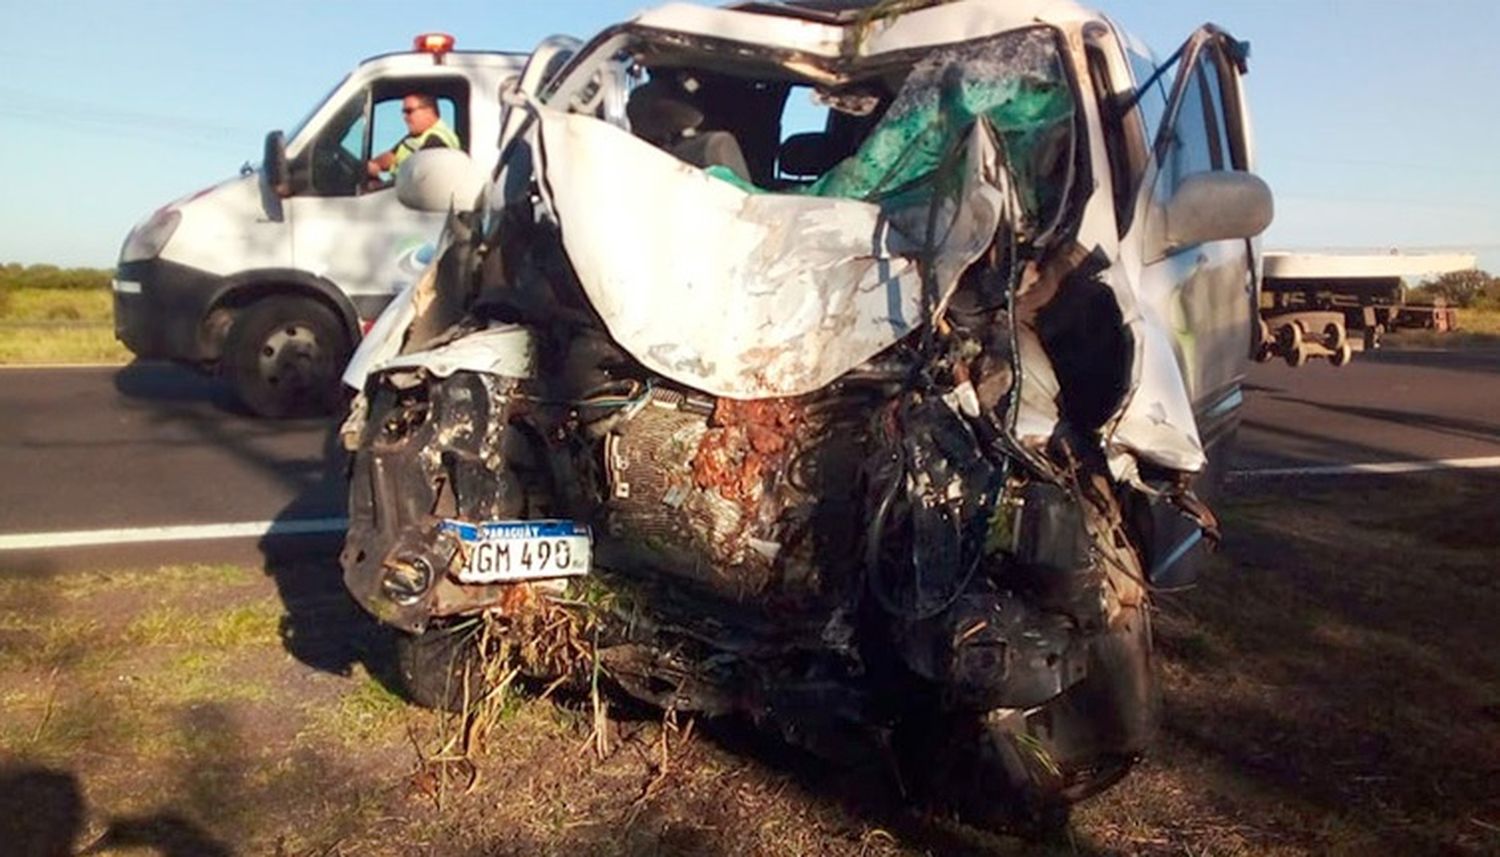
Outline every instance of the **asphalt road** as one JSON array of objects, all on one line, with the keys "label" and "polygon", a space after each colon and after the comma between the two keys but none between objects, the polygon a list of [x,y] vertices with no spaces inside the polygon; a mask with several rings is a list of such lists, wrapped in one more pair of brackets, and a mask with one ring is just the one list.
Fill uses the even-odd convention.
[{"label": "asphalt road", "polygon": [[1250,373],[1246,409],[1234,468],[1245,470],[1307,465],[1446,460],[1500,456],[1500,350],[1430,351],[1385,351],[1359,354],[1351,364],[1339,369],[1319,360],[1295,370],[1279,362],[1254,367]]},{"label": "asphalt road", "polygon": [[[332,420],[265,422],[237,410],[219,385],[182,368],[145,362],[122,368],[0,369],[0,401],[7,412],[0,422],[0,536],[106,529],[319,519],[345,514],[341,467]],[[1363,355],[1339,370],[1319,361],[1294,371],[1280,362],[1254,367],[1234,469],[1251,470],[1306,465],[1471,458],[1500,455],[1500,351],[1384,352]],[[252,538],[92,550],[70,560],[155,561],[220,558],[258,561],[265,545]],[[12,553],[0,552],[0,568],[59,568],[56,552]],[[326,548],[330,538],[313,541]]]},{"label": "asphalt road", "polygon": [[[221,385],[189,370],[167,364],[139,363],[121,368],[0,369],[0,404],[6,411],[0,422],[0,535],[325,518],[345,515],[344,491],[332,420],[264,421],[239,410]],[[68,552],[70,561],[122,563],[201,560],[260,561],[261,547],[254,538]],[[52,552],[0,552],[0,569],[50,570],[58,565]]]}]

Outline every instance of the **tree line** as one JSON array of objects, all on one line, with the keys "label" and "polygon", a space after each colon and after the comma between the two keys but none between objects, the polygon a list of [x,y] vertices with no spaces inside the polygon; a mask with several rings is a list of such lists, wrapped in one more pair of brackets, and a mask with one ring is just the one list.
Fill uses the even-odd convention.
[{"label": "tree line", "polygon": [[64,268],[48,264],[23,265],[13,262],[0,265],[0,290],[31,289],[84,290],[109,288],[113,272],[109,269],[83,268]]},{"label": "tree line", "polygon": [[1465,308],[1500,310],[1500,279],[1482,270],[1471,270],[1447,273],[1435,279],[1425,281],[1413,290],[1413,297],[1420,300],[1442,299],[1447,305]]}]

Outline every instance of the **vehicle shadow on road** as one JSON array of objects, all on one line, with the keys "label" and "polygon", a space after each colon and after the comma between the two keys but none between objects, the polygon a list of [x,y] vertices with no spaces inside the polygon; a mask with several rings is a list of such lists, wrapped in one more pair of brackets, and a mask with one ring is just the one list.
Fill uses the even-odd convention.
[{"label": "vehicle shadow on road", "polygon": [[249,416],[249,412],[236,399],[227,384],[209,374],[193,371],[188,368],[160,362],[136,360],[120,369],[115,375],[114,382],[117,392],[128,398],[154,404],[189,403],[206,403],[220,411],[240,416]]},{"label": "vehicle shadow on road", "polygon": [[[275,582],[285,610],[281,624],[281,637],[286,651],[301,662],[316,669],[347,676],[356,664],[363,665],[370,674],[393,690],[399,691],[394,676],[393,633],[364,612],[345,591],[339,559],[344,533],[332,532],[307,536],[283,535],[274,531],[260,542],[267,574]],[[276,517],[275,524],[288,525],[307,521],[314,510],[321,508],[330,485],[344,491],[348,458],[340,442],[338,420],[329,420],[323,436],[320,472],[308,481],[305,491],[292,499]]]},{"label": "vehicle shadow on road", "polygon": [[1432,431],[1467,439],[1495,442],[1500,442],[1500,424],[1488,421],[1440,416],[1432,414],[1376,407],[1334,404],[1291,396],[1276,395],[1277,400],[1311,407],[1337,414]]}]

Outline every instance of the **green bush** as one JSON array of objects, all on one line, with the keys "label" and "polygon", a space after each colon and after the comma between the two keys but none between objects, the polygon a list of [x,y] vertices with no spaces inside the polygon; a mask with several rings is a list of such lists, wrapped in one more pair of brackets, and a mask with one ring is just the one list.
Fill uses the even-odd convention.
[{"label": "green bush", "polygon": [[1482,270],[1448,272],[1433,280],[1425,281],[1414,290],[1413,294],[1420,299],[1430,300],[1441,297],[1448,305],[1464,308],[1500,308],[1500,279]]},{"label": "green bush", "polygon": [[49,264],[23,265],[17,263],[0,264],[0,296],[17,289],[28,288],[63,290],[92,290],[109,288],[113,271],[105,269],[81,268],[61,268]]}]

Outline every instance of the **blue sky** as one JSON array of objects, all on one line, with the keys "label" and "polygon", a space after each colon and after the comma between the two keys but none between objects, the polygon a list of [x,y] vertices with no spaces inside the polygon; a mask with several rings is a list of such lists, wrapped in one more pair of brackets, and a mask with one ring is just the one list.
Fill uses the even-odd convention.
[{"label": "blue sky", "polygon": [[[0,218],[0,261],[110,266],[129,227],[159,205],[234,173],[243,161],[257,159],[266,130],[289,127],[361,57],[406,48],[415,33],[438,29],[455,34],[461,47],[525,50],[546,35],[563,32],[585,37],[645,6],[641,0],[322,2],[283,0],[113,0],[0,0],[4,38],[0,40],[0,136],[5,142]],[[1496,0],[1099,0],[1099,5],[1166,56],[1195,25],[1210,19],[1253,43],[1250,86],[1262,174],[1277,192],[1278,216],[1267,243],[1281,248],[1473,248],[1486,268],[1500,271],[1500,165],[1494,160],[1500,133],[1500,53],[1492,45],[1500,15]]]}]

